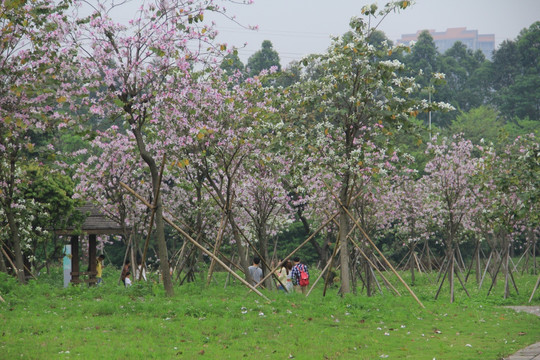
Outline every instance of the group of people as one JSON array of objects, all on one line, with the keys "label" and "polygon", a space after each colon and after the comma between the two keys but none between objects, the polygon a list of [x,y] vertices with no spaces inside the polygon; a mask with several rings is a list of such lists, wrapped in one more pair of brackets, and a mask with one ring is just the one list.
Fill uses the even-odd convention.
[{"label": "group of people", "polygon": [[[131,264],[130,260],[127,260],[122,268],[121,280],[125,287],[128,287],[132,285],[130,268]],[[103,269],[103,262],[105,257],[102,253],[96,260],[96,275],[97,285],[103,284],[103,277],[102,279]],[[143,280],[147,281],[145,269],[140,262],[136,270],[136,279],[139,279],[140,275]]]},{"label": "group of people", "polygon": [[[289,293],[293,291],[306,295],[309,282],[309,274],[307,265],[301,263],[300,258],[296,257],[291,260],[280,261],[280,266],[276,271],[276,275],[278,279],[277,285],[278,289]],[[253,286],[257,285],[263,279],[263,272],[260,266],[261,259],[254,256],[252,264],[248,269]],[[132,286],[130,267],[131,263],[128,259],[122,268],[121,279],[125,287]],[[98,285],[103,282],[102,277],[104,255],[101,255],[97,258],[96,275]],[[144,267],[140,263],[136,271],[136,277],[138,279],[142,268],[142,278],[146,281],[146,275]]]},{"label": "group of people", "polygon": [[[279,280],[277,284],[278,289],[289,293],[293,291],[306,295],[309,282],[309,273],[307,265],[301,263],[300,258],[296,257],[291,260],[280,261],[280,266],[276,271],[276,275]],[[252,265],[248,268],[250,277],[252,281],[253,286],[257,285],[263,278],[263,272],[260,266],[260,258],[256,257],[253,260]]]},{"label": "group of people", "polygon": [[[131,270],[130,272],[131,261],[127,260],[124,265],[122,270],[121,277],[123,283],[124,283],[125,287],[128,287],[132,285],[131,278]],[[141,279],[145,281],[147,280],[146,275],[145,266],[144,268],[142,264],[139,260],[139,263],[135,271],[135,278],[137,279]],[[141,273],[142,270],[142,275]]]}]

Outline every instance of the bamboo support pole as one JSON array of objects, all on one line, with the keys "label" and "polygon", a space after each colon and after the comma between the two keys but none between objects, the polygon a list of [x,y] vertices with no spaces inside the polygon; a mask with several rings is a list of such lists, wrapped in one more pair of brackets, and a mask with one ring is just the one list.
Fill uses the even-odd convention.
[{"label": "bamboo support pole", "polygon": [[[331,271],[333,264],[334,260],[337,254],[341,248],[339,236],[336,242],[336,243],[336,244],[330,258],[328,262],[329,268]],[[328,286],[330,271],[329,271],[326,273],[323,292],[323,297],[326,295],[326,291]],[[339,227],[339,222],[338,224],[334,217],[332,221]],[[352,228],[348,235],[354,230],[354,228]],[[326,213],[328,217],[330,215],[327,211]]]},{"label": "bamboo support pole", "polygon": [[[254,251],[261,260],[261,261],[265,267],[269,270],[273,269],[272,268],[266,261],[264,258],[255,247],[249,240],[245,235],[238,225],[235,222],[233,225],[237,230],[242,237]],[[278,277],[275,273],[277,267],[272,271],[270,271],[270,275],[274,277],[278,282],[285,290],[287,292],[285,285],[280,281]],[[255,288],[262,284],[267,277],[265,277],[265,278],[255,285]]]},{"label": "bamboo support pole", "polygon": [[360,247],[352,238],[349,239],[356,247],[372,268],[375,268],[376,270],[388,286],[399,296],[401,296],[400,292],[390,283],[378,268],[368,257]]},{"label": "bamboo support pole", "polygon": [[530,303],[532,300],[534,295],[540,284],[540,275],[538,278],[535,286],[528,301]]},{"label": "bamboo support pole", "polygon": [[475,261],[478,261],[478,257],[480,241],[477,238],[476,240],[476,244],[475,249],[473,253],[473,257],[472,259],[466,275],[465,278],[465,283],[466,283],[471,272]]},{"label": "bamboo support pole", "polygon": [[385,295],[384,294],[381,287],[379,282],[375,275],[374,270],[373,272],[373,267],[370,266],[369,268],[371,275],[373,278],[381,295]]},{"label": "bamboo support pole", "polygon": [[[215,257],[213,253],[201,245],[188,234],[167,217],[163,217],[163,220],[166,222],[191,242],[202,251],[212,258],[215,258],[216,261],[232,275],[258,295],[265,299],[265,300],[270,301],[267,297],[258,290],[237,274],[223,262],[219,258]],[[120,185],[126,189],[130,193],[142,202],[148,207],[151,208],[152,205],[139,195],[132,189],[127,185],[120,181]]]},{"label": "bamboo support pole", "polygon": [[[131,233],[129,238],[125,253],[123,259],[122,266],[122,270],[121,274],[123,271],[123,268],[126,262],[126,261],[132,241],[133,233]],[[122,273],[119,278],[118,281],[118,283],[119,285],[122,280]],[[141,268],[141,272],[142,274],[142,270]]]},{"label": "bamboo support pole", "polygon": [[[328,261],[326,265],[317,278],[309,290],[306,295],[306,297],[308,297],[314,288],[315,286],[325,273],[325,271],[327,271],[331,264],[331,261]],[[338,247],[337,245],[336,243],[336,247]],[[339,252],[339,249],[338,250]]]},{"label": "bamboo support pole", "polygon": [[[227,214],[224,212],[222,217],[220,226],[218,232],[217,238],[214,246],[213,249],[214,257],[218,255],[222,240],[224,231],[227,224]],[[215,260],[213,259],[212,258],[209,268],[207,276],[207,284],[205,285],[209,286],[211,281],[212,276],[214,271],[215,264]]]},{"label": "bamboo support pole", "polygon": [[[256,248],[252,243],[245,235],[240,227],[233,221],[231,224],[238,232],[246,242],[249,246],[261,260],[263,267],[266,267],[269,271],[273,267],[269,266],[265,259]],[[268,273],[274,277],[277,281],[285,290],[287,292],[285,285],[281,282],[275,273],[277,267]],[[256,288],[261,285],[269,276],[265,276],[261,281],[253,286]],[[224,205],[219,203],[214,197],[217,204],[223,209]]]},{"label": "bamboo support pole", "polygon": [[482,277],[478,286],[478,289],[480,289],[482,285],[489,267],[493,255],[493,251],[491,251],[487,261],[486,264]]},{"label": "bamboo support pole", "polygon": [[[4,246],[0,246],[2,247],[2,251],[4,255],[8,260],[12,266],[14,268],[12,269],[17,269],[16,267],[9,256],[8,255],[3,247]],[[24,269],[26,269],[31,276],[36,280],[37,280],[37,278],[24,263],[23,265]],[[13,250],[12,252],[8,247],[8,251],[9,249],[13,254]]]}]

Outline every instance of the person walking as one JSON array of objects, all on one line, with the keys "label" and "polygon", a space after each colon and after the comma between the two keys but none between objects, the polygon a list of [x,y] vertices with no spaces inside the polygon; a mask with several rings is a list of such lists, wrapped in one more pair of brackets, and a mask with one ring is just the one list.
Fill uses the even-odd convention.
[{"label": "person walking", "polygon": [[292,271],[292,263],[290,260],[286,260],[281,263],[281,268],[277,271],[277,275],[279,280],[285,287],[284,289],[281,284],[278,284],[278,289],[286,291],[287,293],[291,293],[293,289],[292,278],[291,279],[292,274],[291,269]]},{"label": "person walking", "polygon": [[252,280],[252,285],[255,286],[260,282],[263,276],[263,272],[261,268],[260,267],[260,258],[254,256],[252,265],[248,267],[249,274]]},{"label": "person walking", "polygon": [[291,271],[292,282],[295,290],[297,293],[301,293],[305,295],[307,294],[307,288],[309,284],[309,274],[307,265],[301,263],[299,257],[295,257],[293,260],[294,264]]}]

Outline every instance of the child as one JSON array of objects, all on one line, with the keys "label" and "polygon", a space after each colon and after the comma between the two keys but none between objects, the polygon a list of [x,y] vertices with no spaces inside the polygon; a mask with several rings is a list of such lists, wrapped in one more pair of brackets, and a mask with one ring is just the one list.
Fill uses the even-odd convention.
[{"label": "child", "polygon": [[132,283],[131,282],[130,278],[131,272],[128,271],[126,274],[125,280],[124,278],[125,287],[127,287],[131,286]]},{"label": "child", "polygon": [[97,258],[96,271],[97,272],[96,277],[97,281],[97,285],[99,285],[103,282],[102,278],[103,266],[103,261],[105,257],[103,254]]}]

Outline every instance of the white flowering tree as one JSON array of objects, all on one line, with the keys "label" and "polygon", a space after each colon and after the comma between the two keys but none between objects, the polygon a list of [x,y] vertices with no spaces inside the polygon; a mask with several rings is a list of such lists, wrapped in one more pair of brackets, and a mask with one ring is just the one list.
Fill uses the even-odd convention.
[{"label": "white flowering tree", "polygon": [[66,4],[62,1],[40,0],[29,2],[2,2],[0,8],[0,106],[0,226],[6,229],[4,237],[0,232],[0,238],[7,241],[6,248],[11,249],[14,262],[13,270],[21,283],[25,281],[24,263],[28,261],[23,254],[25,247],[31,247],[29,242],[32,238],[44,235],[41,228],[37,234],[36,216],[46,216],[47,209],[26,196],[24,192],[32,187],[32,178],[27,175],[28,165],[43,169],[43,165],[35,161],[39,155],[50,152],[54,146],[50,144],[36,144],[36,139],[64,119],[57,111],[57,105],[65,100],[56,93],[59,84],[54,75],[58,73],[61,61],[70,57],[60,46],[64,28],[63,14]]},{"label": "white flowering tree", "polygon": [[[300,111],[292,114],[292,120],[296,122],[297,129],[304,137],[304,144],[300,148],[304,156],[311,158],[309,171],[326,177],[328,185],[338,193],[336,203],[339,210],[339,230],[341,274],[341,289],[343,293],[351,292],[348,237],[350,222],[347,205],[353,194],[363,189],[354,186],[357,176],[371,176],[379,165],[368,160],[380,158],[367,154],[384,153],[390,145],[392,136],[397,130],[410,125],[410,120],[420,112],[448,107],[448,105],[415,100],[412,95],[420,90],[414,79],[403,75],[404,65],[397,60],[390,60],[388,56],[408,49],[403,46],[391,46],[386,42],[376,47],[370,44],[370,37],[374,29],[368,22],[360,18],[353,18],[350,23],[352,31],[334,40],[326,53],[306,58],[302,63],[311,67],[316,75],[296,85],[296,94],[291,105]],[[382,18],[392,11],[406,8],[410,3],[406,1],[394,1],[379,11],[376,5],[362,8],[363,15]]]}]

